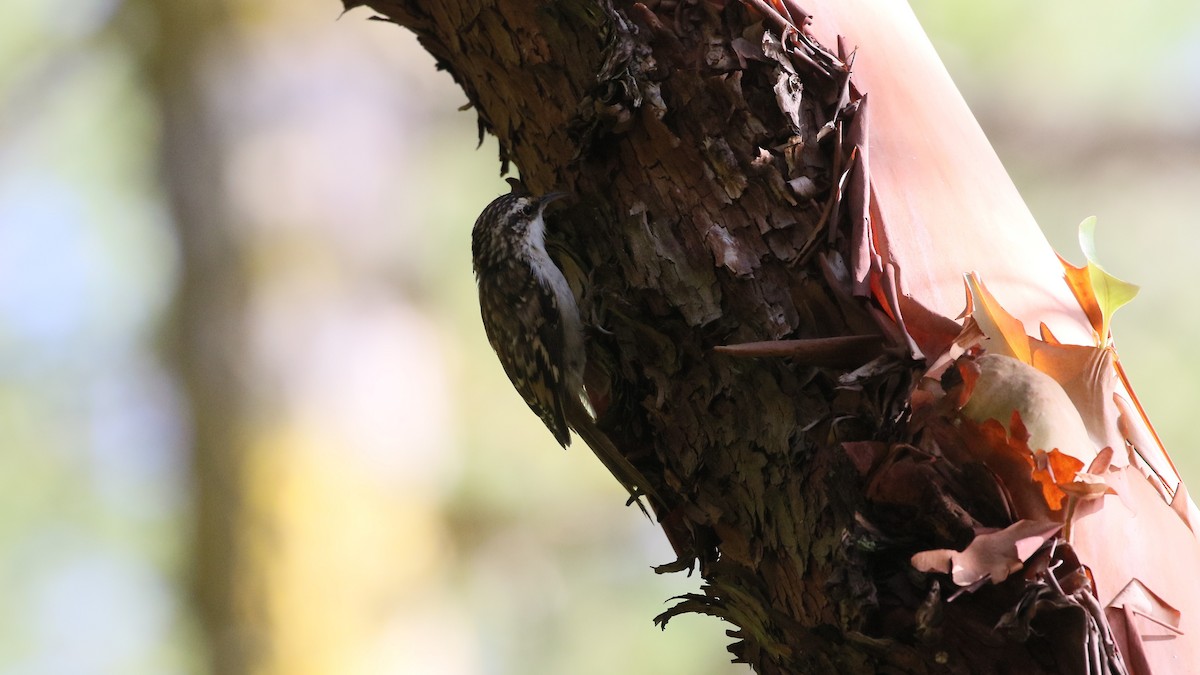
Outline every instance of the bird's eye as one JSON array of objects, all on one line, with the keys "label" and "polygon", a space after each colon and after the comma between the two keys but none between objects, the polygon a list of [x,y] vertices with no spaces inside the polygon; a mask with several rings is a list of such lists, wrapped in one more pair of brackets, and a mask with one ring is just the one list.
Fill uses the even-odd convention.
[{"label": "bird's eye", "polygon": [[523,216],[528,217],[533,216],[536,210],[535,204],[531,202],[526,202],[521,208],[520,212]]}]

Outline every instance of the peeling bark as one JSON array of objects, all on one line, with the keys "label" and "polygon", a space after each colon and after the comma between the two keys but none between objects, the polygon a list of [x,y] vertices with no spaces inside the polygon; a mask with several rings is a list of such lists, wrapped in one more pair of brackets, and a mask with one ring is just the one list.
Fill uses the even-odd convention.
[{"label": "peeling bark", "polygon": [[[656,619],[663,624],[683,611],[710,614],[735,624],[730,652],[762,673],[1009,673],[1084,672],[1083,642],[1099,654],[1113,645],[1086,584],[1035,586],[1018,578],[946,602],[938,582],[910,567],[910,555],[928,549],[964,549],[981,527],[1005,528],[1019,517],[994,472],[977,457],[952,454],[966,432],[911,424],[909,403],[928,358],[944,352],[960,327],[907,292],[876,231],[866,157],[866,100],[850,81],[853,54],[842,45],[822,47],[796,27],[808,16],[793,2],[534,2],[511,0],[490,3],[346,0],[347,7],[366,5],[412,31],[462,87],[479,116],[480,130],[498,138],[502,171],[513,163],[533,192],[568,190],[575,201],[551,216],[552,235],[591,327],[589,384],[601,426],[662,495],[652,506],[679,557],[659,572],[698,567],[705,585]],[[1111,655],[1102,657],[1108,672],[1121,672]],[[722,346],[766,342],[774,346],[726,349]]]}]

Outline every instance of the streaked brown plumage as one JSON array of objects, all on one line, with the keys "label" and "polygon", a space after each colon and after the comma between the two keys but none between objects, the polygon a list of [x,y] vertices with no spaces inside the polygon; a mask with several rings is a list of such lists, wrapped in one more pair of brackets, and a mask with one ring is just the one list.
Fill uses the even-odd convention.
[{"label": "streaked brown plumage", "polygon": [[570,446],[570,429],[579,434],[631,495],[651,494],[643,475],[627,461],[598,427],[585,405],[584,370],[586,363],[583,328],[575,298],[563,274],[545,250],[543,212],[548,204],[562,197],[564,193],[550,193],[540,197],[528,196],[517,181],[512,181],[513,191],[490,202],[476,221],[472,235],[472,254],[485,332],[510,381],[563,447]]}]

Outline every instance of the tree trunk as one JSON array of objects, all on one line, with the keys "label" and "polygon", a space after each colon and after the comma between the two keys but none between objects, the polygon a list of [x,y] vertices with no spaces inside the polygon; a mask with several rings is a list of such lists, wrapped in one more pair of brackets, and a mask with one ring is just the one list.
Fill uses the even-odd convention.
[{"label": "tree trunk", "polygon": [[162,115],[161,172],[180,244],[181,277],[166,341],[169,354],[187,396],[191,438],[193,528],[189,574],[190,594],[206,643],[207,664],[215,673],[248,674],[262,657],[264,642],[254,629],[262,598],[262,576],[253,574],[245,545],[251,517],[243,496],[247,453],[245,437],[247,403],[242,382],[247,336],[245,313],[248,291],[239,249],[221,196],[220,131],[205,114],[207,106],[199,71],[208,42],[228,27],[227,7],[222,3],[174,3],[132,3],[152,23],[154,39],[144,56],[143,68]]},{"label": "tree trunk", "polygon": [[[554,242],[565,251],[589,334],[589,386],[600,425],[652,484],[651,505],[680,558],[659,571],[699,567],[705,586],[657,619],[691,611],[720,616],[736,626],[731,652],[761,673],[926,673],[1148,672],[1130,653],[1147,650],[1131,623],[1113,633],[1097,598],[1110,605],[1129,579],[1153,576],[1142,568],[1092,580],[1074,558],[1104,550],[1095,514],[1120,510],[1105,496],[1077,508],[1071,480],[1037,481],[1021,461],[1049,461],[1051,447],[1034,447],[1037,411],[1016,404],[995,415],[971,417],[980,404],[992,356],[1034,363],[1018,320],[1045,322],[1042,345],[1093,343],[1087,354],[1120,370],[1082,292],[1072,287],[907,8],[892,2],[822,2],[811,29],[796,2],[571,2],[346,0],[347,8],[364,4],[412,31],[464,89],[484,130],[498,137],[502,171],[512,162],[532,191],[567,190],[576,198],[550,220]],[[985,532],[1033,522],[1055,525],[1015,562],[1025,575],[989,570],[976,580],[909,560],[917,553],[964,549]],[[1185,517],[1188,501],[1177,478],[1153,476],[1164,497],[1137,506],[1144,519],[1160,517],[1194,565],[1196,548]],[[1087,427],[1120,456],[1157,453],[1148,427],[1128,406]],[[977,271],[972,318],[962,327],[962,275]],[[1173,633],[1161,649],[1186,663],[1193,646]],[[1138,473],[1137,486],[1121,483],[1121,499],[1142,500],[1148,484]],[[1174,608],[1198,606],[1190,590],[1163,603]],[[1124,385],[1109,382],[1104,392],[1137,403]],[[1152,458],[1145,473],[1169,473],[1169,465]],[[1077,517],[1076,539],[1056,531]],[[1150,584],[1153,595],[1168,596],[1165,582]],[[1082,464],[1103,453],[1089,446]]]}]

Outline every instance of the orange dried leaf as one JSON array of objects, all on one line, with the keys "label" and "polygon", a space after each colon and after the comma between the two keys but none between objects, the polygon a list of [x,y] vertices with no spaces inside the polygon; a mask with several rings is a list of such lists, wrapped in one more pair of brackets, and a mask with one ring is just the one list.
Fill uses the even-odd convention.
[{"label": "orange dried leaf", "polygon": [[1003,425],[994,419],[989,419],[975,426],[993,452],[1001,452],[1022,457],[1029,456],[1028,447],[1021,441],[1011,438]]},{"label": "orange dried leaf", "polygon": [[1055,337],[1046,323],[1043,322],[1039,324],[1039,331],[1042,341],[1052,345],[1058,345],[1062,343]]},{"label": "orange dried leaf", "polygon": [[[1048,520],[1057,517],[1044,498],[1042,486],[1030,478],[1032,453],[1025,443],[1009,436],[1003,425],[992,418],[978,424],[969,419],[961,419],[958,424],[952,427],[953,433],[934,427],[928,427],[935,432],[944,431],[938,445],[946,452],[963,451],[976,460],[983,461],[997,477],[1012,501],[1017,517]],[[955,443],[961,444],[961,448],[954,448]]]},{"label": "orange dried leaf", "polygon": [[1065,494],[1057,487],[1048,471],[1034,467],[1031,476],[1032,480],[1039,485],[1042,491],[1042,496],[1051,510],[1056,512],[1062,510],[1065,499]]},{"label": "orange dried leaf", "polygon": [[1103,317],[1091,285],[1090,276],[1087,267],[1076,267],[1060,255],[1056,254],[1064,269],[1064,276],[1067,283],[1087,317],[1089,322],[1096,334],[1100,333],[1103,322]]},{"label": "orange dried leaf", "polygon": [[1083,466],[1082,462],[1054,448],[1051,452],[1035,451],[1029,459],[1032,468],[1031,477],[1041,487],[1043,496],[1052,510],[1060,511],[1067,496],[1063,489],[1063,485],[1069,482]]},{"label": "orange dried leaf", "polygon": [[953,402],[956,409],[960,409],[970,400],[980,373],[980,369],[973,358],[960,358],[955,363],[955,367],[959,374],[962,381],[961,385],[955,389]]},{"label": "orange dried leaf", "polygon": [[1009,435],[1013,438],[1019,440],[1021,443],[1028,444],[1030,437],[1029,433],[1021,418],[1019,410],[1014,409],[1010,417],[1009,427]]},{"label": "orange dried leaf", "polygon": [[1074,457],[1064,453],[1055,448],[1050,451],[1038,453],[1044,457],[1045,464],[1055,478],[1055,483],[1060,484],[1070,481],[1072,476],[1084,468],[1084,463]]},{"label": "orange dried leaf", "polygon": [[[1117,410],[1112,403],[1112,394],[1118,383],[1114,369],[1113,351],[1090,346],[1072,345],[1054,345],[1039,341],[1031,341],[1033,364],[1037,369],[1048,374],[1060,384],[1079,412],[1095,447],[1111,446],[1122,447],[1125,437],[1121,435],[1117,427]],[[1082,448],[1058,446],[1065,451],[1076,453]],[[1085,461],[1091,461],[1092,454],[1076,454]]]},{"label": "orange dried leaf", "polygon": [[991,341],[987,348],[989,352],[1013,357],[1025,363],[1030,363],[1029,339],[1020,320],[1007,312],[985,286],[977,274],[973,272],[965,277],[973,311],[971,316]]}]

